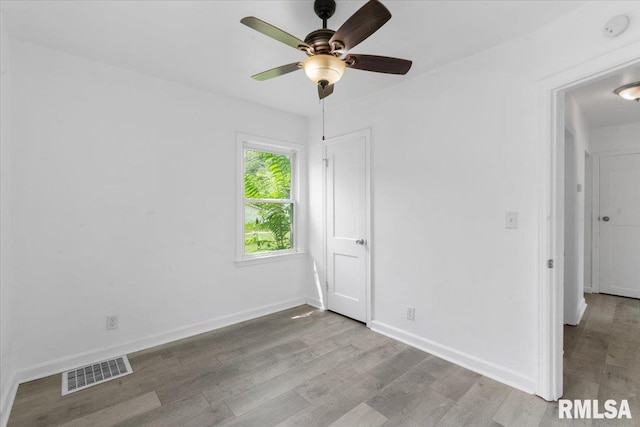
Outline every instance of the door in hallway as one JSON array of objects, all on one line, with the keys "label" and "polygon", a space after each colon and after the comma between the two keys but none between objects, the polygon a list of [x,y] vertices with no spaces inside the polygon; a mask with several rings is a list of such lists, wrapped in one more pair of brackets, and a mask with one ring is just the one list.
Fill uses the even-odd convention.
[{"label": "door in hallway", "polygon": [[640,298],[640,153],[634,154],[604,156],[600,158],[599,189],[599,292],[629,297]]},{"label": "door in hallway", "polygon": [[369,130],[327,140],[325,145],[326,177],[326,221],[327,303],[329,309],[359,321],[366,322],[368,305],[367,300],[369,278],[368,269],[369,238],[368,231],[368,156]]}]

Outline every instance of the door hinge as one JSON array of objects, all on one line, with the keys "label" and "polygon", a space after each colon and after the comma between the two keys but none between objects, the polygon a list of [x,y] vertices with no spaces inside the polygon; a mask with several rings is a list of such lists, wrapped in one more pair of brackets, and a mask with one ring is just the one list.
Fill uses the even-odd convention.
[{"label": "door hinge", "polygon": [[322,160],[326,168],[327,166],[328,168],[328,158],[323,158]]},{"label": "door hinge", "polygon": [[329,287],[328,285],[328,281],[325,281],[325,291],[329,292],[328,291]]},{"label": "door hinge", "polygon": [[553,259],[549,259],[547,262],[547,267],[551,269],[552,267],[553,269],[554,265]]}]

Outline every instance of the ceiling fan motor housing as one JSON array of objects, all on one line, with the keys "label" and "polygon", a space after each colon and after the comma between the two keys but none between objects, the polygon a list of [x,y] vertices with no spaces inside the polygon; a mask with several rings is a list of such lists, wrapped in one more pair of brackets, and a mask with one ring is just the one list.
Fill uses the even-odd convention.
[{"label": "ceiling fan motor housing", "polygon": [[329,54],[332,50],[329,41],[335,32],[334,30],[328,29],[318,29],[308,34],[304,41],[307,45],[311,47],[311,54]]}]

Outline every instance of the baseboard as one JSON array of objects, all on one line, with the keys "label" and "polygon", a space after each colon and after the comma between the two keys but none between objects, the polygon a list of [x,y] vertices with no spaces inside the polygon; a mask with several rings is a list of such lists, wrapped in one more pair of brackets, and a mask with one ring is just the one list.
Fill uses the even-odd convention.
[{"label": "baseboard", "polygon": [[378,321],[372,321],[372,330],[434,355],[448,361],[485,376],[530,394],[535,394],[536,386],[534,379],[523,375],[514,371],[465,353],[429,340]]},{"label": "baseboard", "polygon": [[186,338],[234,324],[308,303],[306,298],[301,297],[282,302],[255,308],[224,316],[200,323],[117,345],[65,357],[20,370],[15,374],[16,384],[41,378],[68,370],[73,368],[120,355],[127,354]]},{"label": "baseboard", "polygon": [[13,404],[17,391],[19,383],[18,382],[15,375],[12,376],[9,382],[10,385],[1,398],[0,407],[0,427],[6,427]]},{"label": "baseboard", "polygon": [[581,321],[584,314],[586,310],[587,306],[586,302],[584,298],[582,298],[579,304],[576,315],[576,325],[578,325]]},{"label": "baseboard", "polygon": [[585,286],[583,290],[584,290],[585,293],[590,293],[590,294],[594,293],[594,290],[592,286]]},{"label": "baseboard", "polygon": [[325,310],[325,308],[323,303],[320,299],[308,297],[307,296],[306,301],[307,304],[319,309],[324,310]]}]

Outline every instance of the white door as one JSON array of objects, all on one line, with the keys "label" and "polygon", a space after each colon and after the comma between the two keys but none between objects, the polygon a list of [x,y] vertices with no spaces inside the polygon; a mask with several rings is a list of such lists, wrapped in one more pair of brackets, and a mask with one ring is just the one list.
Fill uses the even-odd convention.
[{"label": "white door", "polygon": [[640,298],[640,154],[604,156],[600,158],[599,187],[599,287],[600,292],[636,298]]},{"label": "white door", "polygon": [[325,147],[326,171],[326,221],[327,301],[328,309],[363,322],[367,322],[368,292],[369,275],[368,270],[369,251],[368,190],[368,158],[369,130],[327,140]]}]

